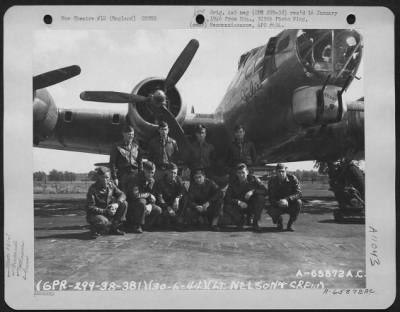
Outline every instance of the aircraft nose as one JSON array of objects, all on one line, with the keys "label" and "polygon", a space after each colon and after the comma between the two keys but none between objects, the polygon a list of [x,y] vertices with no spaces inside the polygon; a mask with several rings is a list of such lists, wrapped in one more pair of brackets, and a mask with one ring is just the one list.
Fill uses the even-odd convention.
[{"label": "aircraft nose", "polygon": [[294,91],[292,100],[293,114],[295,121],[303,126],[309,126],[333,123],[337,122],[341,120],[346,110],[346,102],[341,93],[341,88],[331,85],[329,85],[324,88],[321,86],[307,86],[298,88]]}]

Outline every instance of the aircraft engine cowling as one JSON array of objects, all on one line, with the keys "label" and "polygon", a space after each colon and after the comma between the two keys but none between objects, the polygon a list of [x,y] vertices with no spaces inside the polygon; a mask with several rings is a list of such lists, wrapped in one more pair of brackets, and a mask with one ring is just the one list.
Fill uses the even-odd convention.
[{"label": "aircraft engine cowling", "polygon": [[[138,138],[142,140],[147,140],[153,136],[157,132],[158,126],[158,118],[151,109],[148,103],[146,102],[131,103],[129,106],[128,117],[130,124],[134,125]],[[174,86],[166,90],[167,102],[167,107],[180,125],[183,125],[187,110],[187,106],[183,105],[180,94],[176,87]],[[152,94],[157,90],[163,90],[165,81],[163,78],[151,77],[140,82],[132,91],[133,94],[141,95],[147,97]]]},{"label": "aircraft engine cowling", "polygon": [[52,134],[55,127],[57,123],[58,117],[58,111],[54,101],[49,92],[45,89],[39,89],[34,91],[33,102],[33,141],[34,145],[38,145],[40,141],[46,139]]},{"label": "aircraft engine cowling", "polygon": [[306,86],[298,88],[294,91],[292,100],[293,116],[295,121],[302,126],[311,126],[335,123],[341,121],[347,109],[346,103],[340,88],[332,85],[329,85],[325,87],[319,86]]}]

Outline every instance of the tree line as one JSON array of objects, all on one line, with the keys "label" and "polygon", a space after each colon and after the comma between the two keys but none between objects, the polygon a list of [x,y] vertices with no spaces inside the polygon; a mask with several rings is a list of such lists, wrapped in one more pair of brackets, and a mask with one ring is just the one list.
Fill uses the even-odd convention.
[{"label": "tree line", "polygon": [[314,182],[315,181],[320,181],[325,179],[323,178],[327,175],[321,175],[318,171],[310,170],[297,170],[292,173],[301,181],[310,181]]},{"label": "tree line", "polygon": [[52,169],[47,175],[46,173],[42,171],[38,171],[33,173],[33,177],[34,181],[41,182],[45,182],[50,181],[48,182],[61,181],[93,181],[94,179],[95,173],[93,170],[86,174],[80,174],[68,171],[59,171],[55,169]]},{"label": "tree line", "polygon": [[[33,173],[33,177],[34,181],[41,182],[45,182],[50,181],[48,182],[59,181],[95,181],[95,172],[92,170],[87,173],[81,174],[83,173],[77,173],[66,171],[60,171],[53,169],[47,174],[42,171],[38,171]],[[291,172],[301,181],[319,181],[324,178],[317,171],[311,170],[298,170]]]}]

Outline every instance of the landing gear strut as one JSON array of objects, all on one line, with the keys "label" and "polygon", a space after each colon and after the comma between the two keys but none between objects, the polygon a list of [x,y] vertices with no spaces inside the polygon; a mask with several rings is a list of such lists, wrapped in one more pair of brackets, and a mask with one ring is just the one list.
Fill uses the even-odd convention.
[{"label": "landing gear strut", "polygon": [[337,163],[328,163],[328,169],[330,188],[334,193],[335,197],[339,204],[339,208],[334,211],[334,218],[336,222],[343,222],[350,218],[365,219],[365,204],[364,200],[365,192],[365,176],[362,170],[351,161],[342,161]]}]

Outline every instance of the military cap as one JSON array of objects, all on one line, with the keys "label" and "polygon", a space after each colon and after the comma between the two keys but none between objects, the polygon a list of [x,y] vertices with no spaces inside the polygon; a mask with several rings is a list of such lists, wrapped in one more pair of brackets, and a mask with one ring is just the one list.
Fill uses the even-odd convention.
[{"label": "military cap", "polygon": [[171,162],[166,166],[167,171],[168,170],[174,170],[178,169],[178,167],[175,163]]},{"label": "military cap", "polygon": [[287,168],[287,166],[282,163],[278,163],[276,166],[276,170],[288,169]]},{"label": "military cap", "polygon": [[247,165],[244,163],[240,163],[236,165],[235,169],[238,170],[247,169]]},{"label": "military cap", "polygon": [[244,130],[244,127],[240,124],[238,124],[234,126],[234,130],[235,132],[242,129]]},{"label": "military cap", "polygon": [[143,169],[146,170],[154,170],[155,168],[155,164],[153,162],[149,161],[145,161],[143,164]]},{"label": "military cap", "polygon": [[160,129],[161,128],[168,128],[169,127],[167,122],[163,121],[161,121],[158,123]]},{"label": "military cap", "polygon": [[193,176],[200,173],[201,174],[205,176],[205,171],[203,167],[198,167],[194,169],[193,168],[192,175]]},{"label": "military cap", "polygon": [[95,171],[98,176],[103,176],[108,172],[110,172],[109,168],[108,168],[104,166],[101,166],[97,168],[96,167]]},{"label": "military cap", "polygon": [[134,129],[130,124],[126,123],[123,127],[122,132],[125,133],[133,132],[134,130]]},{"label": "military cap", "polygon": [[199,133],[202,132],[203,129],[206,130],[206,128],[203,124],[199,124],[195,126],[195,133]]}]

